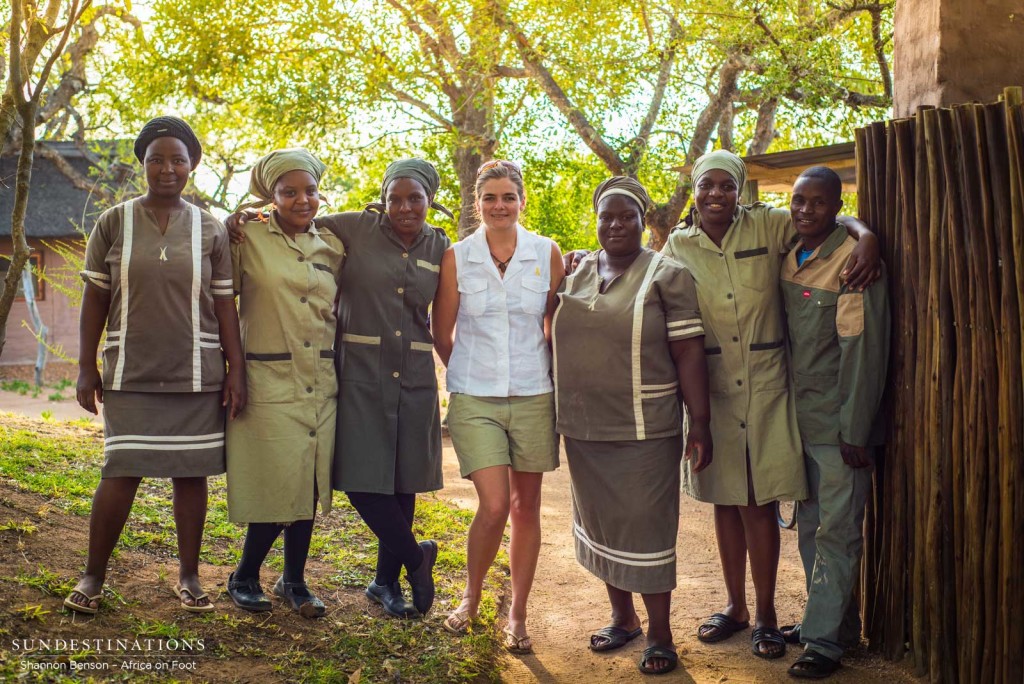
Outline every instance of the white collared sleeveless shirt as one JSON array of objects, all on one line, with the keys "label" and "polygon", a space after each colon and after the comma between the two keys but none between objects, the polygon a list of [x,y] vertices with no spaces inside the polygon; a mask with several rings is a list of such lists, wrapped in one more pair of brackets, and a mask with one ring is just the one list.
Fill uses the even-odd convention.
[{"label": "white collared sleeveless shirt", "polygon": [[516,249],[502,277],[492,259],[483,226],[470,236],[454,245],[460,301],[456,324],[454,345],[447,371],[447,390],[451,392],[487,397],[533,396],[553,392],[550,349],[544,335],[544,319],[551,282],[550,266],[553,240],[528,231],[518,224]]}]

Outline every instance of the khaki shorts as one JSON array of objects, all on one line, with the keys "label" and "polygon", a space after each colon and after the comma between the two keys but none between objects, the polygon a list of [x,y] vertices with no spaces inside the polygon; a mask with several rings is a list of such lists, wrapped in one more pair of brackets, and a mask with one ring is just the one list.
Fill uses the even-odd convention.
[{"label": "khaki shorts", "polygon": [[447,418],[449,431],[460,465],[461,476],[467,477],[475,471],[487,467],[505,465],[518,472],[551,472],[559,466],[557,435],[554,430],[555,424],[554,395],[550,393],[533,396],[509,397],[482,397],[453,393],[450,397]]}]

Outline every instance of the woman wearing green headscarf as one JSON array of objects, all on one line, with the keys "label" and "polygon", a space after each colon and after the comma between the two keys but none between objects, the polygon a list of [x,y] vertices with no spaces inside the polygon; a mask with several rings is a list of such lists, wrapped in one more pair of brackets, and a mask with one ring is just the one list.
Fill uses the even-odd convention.
[{"label": "woman wearing green headscarf", "polygon": [[[412,619],[428,612],[434,597],[432,570],[438,550],[433,540],[417,541],[412,531],[416,494],[442,488],[440,423],[432,339],[427,314],[436,292],[441,258],[451,243],[445,232],[426,223],[429,208],[452,214],[434,200],[441,180],[434,166],[423,159],[407,158],[389,164],[381,184],[380,201],[362,210],[317,217],[316,224],[341,240],[345,251],[344,268],[340,270],[338,349],[339,406],[332,481],[334,489],[344,491],[379,540],[376,574],[364,593],[391,616]],[[412,603],[406,600],[399,580],[403,566],[412,591]],[[231,217],[226,222],[234,240],[242,238]]]},{"label": "woman wearing green headscarf", "polygon": [[251,174],[250,193],[257,199],[243,206],[257,207],[273,203],[273,210],[262,219],[245,224],[246,242],[232,245],[234,288],[239,297],[239,313],[251,403],[240,418],[230,423],[227,432],[227,486],[229,519],[249,524],[241,559],[228,581],[228,593],[237,606],[262,613],[273,608],[259,585],[259,570],[277,536],[284,532],[284,571],[272,591],[306,618],[324,615],[324,604],[305,586],[304,573],[318,500],[323,514],[331,507],[331,466],[334,450],[338,386],[334,368],[334,345],[337,323],[334,308],[344,247],[333,234],[320,232],[312,221],[320,203],[319,182],[326,166],[303,148],[275,150],[258,161]]},{"label": "woman wearing green headscarf", "polygon": [[[749,555],[756,600],[752,653],[763,658],[781,658],[786,645],[778,629],[774,598],[780,544],[775,501],[806,499],[807,487],[793,397],[790,392],[784,341],[783,307],[779,282],[781,259],[796,234],[789,211],[760,205],[740,206],[738,200],[746,179],[746,168],[739,156],[721,149],[697,159],[692,172],[695,210],[692,225],[673,232],[661,252],[681,262],[694,276],[704,329],[711,399],[711,428],[716,456],[709,467],[697,474],[689,462],[683,472],[684,487],[693,498],[715,504],[715,525],[728,598],[727,607],[701,624],[697,638],[708,643],[719,642],[750,625],[745,593],[746,560]],[[866,226],[853,218],[840,217],[860,243],[853,253],[861,263],[857,271],[874,271],[878,261],[877,241]]]}]

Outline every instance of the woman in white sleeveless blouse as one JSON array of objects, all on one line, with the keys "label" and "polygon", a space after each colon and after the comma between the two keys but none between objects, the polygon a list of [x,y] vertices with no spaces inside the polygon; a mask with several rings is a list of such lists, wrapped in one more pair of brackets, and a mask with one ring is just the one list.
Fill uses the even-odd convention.
[{"label": "woman in white sleeveless blouse", "polygon": [[540,498],[542,475],[558,467],[558,444],[554,429],[554,409],[549,340],[555,293],[565,273],[556,243],[526,230],[517,222],[526,200],[521,171],[513,162],[491,161],[480,167],[476,184],[476,207],[482,224],[475,233],[450,248],[443,257],[432,322],[436,350],[448,368],[447,388],[451,393],[448,424],[463,476],[472,479],[480,501],[468,536],[467,584],[461,604],[443,623],[447,631],[463,634],[478,611],[483,580],[497,553],[507,519],[511,516],[510,555],[513,594],[504,646],[514,653],[530,652],[532,646],[526,631],[526,604],[536,568],[540,545]]}]

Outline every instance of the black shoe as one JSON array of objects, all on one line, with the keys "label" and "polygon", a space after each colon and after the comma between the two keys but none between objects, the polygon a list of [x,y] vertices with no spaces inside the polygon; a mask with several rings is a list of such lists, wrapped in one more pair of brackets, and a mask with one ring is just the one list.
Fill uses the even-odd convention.
[{"label": "black shoe", "polygon": [[273,593],[285,600],[294,611],[307,618],[315,618],[322,617],[325,613],[325,606],[322,601],[310,592],[305,582],[285,582],[282,576],[273,587]]},{"label": "black shoe", "polygon": [[386,613],[397,618],[407,619],[421,617],[414,606],[404,598],[399,581],[384,585],[380,585],[372,580],[365,591],[365,595],[371,600],[381,605]]},{"label": "black shoe", "polygon": [[425,616],[430,609],[434,600],[435,592],[434,580],[432,574],[432,570],[436,561],[438,550],[437,543],[432,540],[418,542],[423,552],[423,560],[420,566],[413,572],[407,571],[406,577],[412,589],[413,604],[420,614]]},{"label": "black shoe", "polygon": [[233,571],[229,576],[227,587],[227,592],[234,604],[240,608],[253,612],[270,612],[272,608],[272,603],[263,592],[257,579],[235,580]]}]

